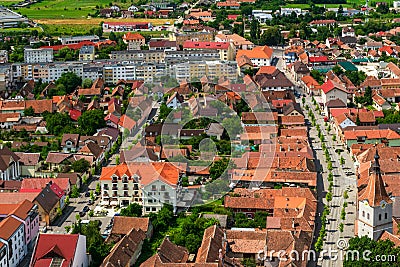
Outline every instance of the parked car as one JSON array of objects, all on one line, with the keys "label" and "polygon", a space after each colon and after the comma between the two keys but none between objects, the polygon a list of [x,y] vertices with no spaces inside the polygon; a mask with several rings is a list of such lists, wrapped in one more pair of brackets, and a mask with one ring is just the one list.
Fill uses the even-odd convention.
[{"label": "parked car", "polygon": [[80,217],[84,217],[86,214],[86,212],[82,211],[80,211],[79,214]]},{"label": "parked car", "polygon": [[88,190],[85,194],[85,197],[90,197],[90,192]]},{"label": "parked car", "polygon": [[89,207],[87,206],[86,205],[83,209],[83,212],[88,212],[89,211]]},{"label": "parked car", "polygon": [[89,199],[87,203],[88,205],[92,205],[94,203],[93,200]]}]

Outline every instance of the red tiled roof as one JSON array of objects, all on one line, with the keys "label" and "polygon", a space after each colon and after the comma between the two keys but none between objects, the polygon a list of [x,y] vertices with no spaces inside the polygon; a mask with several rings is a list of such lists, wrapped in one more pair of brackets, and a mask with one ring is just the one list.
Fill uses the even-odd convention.
[{"label": "red tiled roof", "polygon": [[315,63],[316,62],[325,62],[329,61],[327,56],[311,56],[313,57],[309,57],[309,62]]},{"label": "red tiled roof", "polygon": [[7,217],[7,218],[0,222],[0,238],[4,240],[8,241],[11,237],[17,230],[20,226],[21,226],[22,222],[13,217]]},{"label": "red tiled roof", "polygon": [[41,267],[50,266],[52,259],[52,255],[55,254],[64,259],[62,263],[61,267],[67,267],[71,265],[75,255],[77,247],[79,236],[78,234],[69,234],[65,235],[59,234],[39,234],[38,239],[31,262],[32,262],[32,267]]},{"label": "red tiled roof", "polygon": [[142,40],[146,39],[139,33],[135,33],[129,32],[125,34],[124,33],[123,39],[126,40],[130,41],[133,40]]},{"label": "red tiled roof", "polygon": [[95,44],[94,42],[88,41],[83,41],[77,44],[69,44],[63,45],[45,46],[40,47],[43,48],[51,48],[55,51],[61,50],[62,48],[66,47],[73,50],[78,50],[82,48],[82,46],[94,46]]},{"label": "red tiled roof", "polygon": [[46,186],[49,182],[56,183],[62,190],[67,191],[69,190],[70,184],[69,178],[59,178],[55,179],[51,178],[27,178],[22,180],[21,191],[22,193],[24,190],[35,189],[42,189],[46,187]]},{"label": "red tiled roof", "polygon": [[72,120],[77,121],[78,121],[78,120],[82,113],[81,111],[73,109],[72,108],[69,112],[69,115]]}]

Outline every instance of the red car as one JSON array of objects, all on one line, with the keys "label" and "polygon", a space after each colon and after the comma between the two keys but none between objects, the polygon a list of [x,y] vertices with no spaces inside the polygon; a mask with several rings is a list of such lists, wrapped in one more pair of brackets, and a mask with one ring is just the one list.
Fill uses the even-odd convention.
[{"label": "red car", "polygon": [[324,122],[328,122],[329,121],[328,117],[324,117]]}]

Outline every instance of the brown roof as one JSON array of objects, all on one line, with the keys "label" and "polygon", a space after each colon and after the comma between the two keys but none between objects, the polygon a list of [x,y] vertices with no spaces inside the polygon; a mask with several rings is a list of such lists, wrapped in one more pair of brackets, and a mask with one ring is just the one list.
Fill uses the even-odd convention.
[{"label": "brown roof", "polygon": [[[399,237],[387,231],[384,231],[381,236],[380,236],[378,240],[382,240],[383,241],[388,239],[389,240],[393,242],[395,246],[395,247],[399,247],[400,245],[400,241]],[[397,231],[397,228],[396,229]]]},{"label": "brown roof", "polygon": [[124,234],[124,235],[128,234],[131,229],[139,229],[146,233],[149,229],[150,222],[149,218],[126,217],[124,216],[115,216],[114,219],[113,228],[112,226],[111,234]]},{"label": "brown roof", "polygon": [[27,200],[25,200],[18,204],[18,206],[10,213],[12,214],[23,220],[25,220],[30,214],[29,215],[30,210],[34,207],[34,205],[31,201]]},{"label": "brown roof", "polygon": [[66,141],[68,141],[68,140],[72,142],[73,146],[77,147],[79,140],[79,134],[63,134],[61,144],[61,146],[65,146],[66,145]]},{"label": "brown roof", "polygon": [[230,249],[235,253],[247,253],[256,254],[260,251],[263,251],[265,247],[267,234],[266,231],[260,231],[254,230],[256,231],[234,230],[226,230],[226,239],[230,245]]},{"label": "brown roof", "polygon": [[53,104],[51,99],[45,99],[43,100],[29,100],[25,101],[25,108],[31,107],[33,108],[35,113],[38,114],[40,114],[46,111],[50,112],[51,114],[53,111]]},{"label": "brown roof", "polygon": [[0,222],[0,230],[1,228],[0,234],[0,238],[4,240],[8,241],[10,238],[17,230],[22,224],[23,223],[13,217],[7,217],[7,218]]},{"label": "brown roof", "polygon": [[1,171],[5,171],[9,166],[11,161],[12,160],[16,162],[19,161],[19,157],[7,147],[5,146],[1,149],[0,150],[0,169]]},{"label": "brown roof", "polygon": [[25,200],[29,200],[29,201],[33,202],[33,201],[39,193],[39,192],[26,193],[16,192],[0,192],[0,204],[16,204],[21,202]]},{"label": "brown roof", "polygon": [[15,154],[21,159],[19,160],[23,165],[28,166],[35,166],[39,163],[40,157],[40,153],[31,153],[19,152],[15,152]]},{"label": "brown roof", "polygon": [[370,176],[368,184],[365,190],[362,195],[358,197],[360,201],[367,200],[370,206],[379,206],[381,205],[381,201],[386,201],[387,203],[391,203],[392,201],[389,197],[386,191],[384,183],[381,175],[379,161],[379,157],[378,152],[376,149],[375,160],[375,161],[372,167],[372,173]]},{"label": "brown roof", "polygon": [[167,238],[165,238],[159,248],[157,254],[150,258],[140,265],[142,267],[151,267],[158,266],[159,264],[156,265],[156,262],[161,263],[183,263],[187,262],[189,254],[187,249],[183,247],[174,244]]},{"label": "brown roof", "polygon": [[0,121],[1,123],[8,122],[18,122],[20,120],[21,114],[17,112],[15,113],[0,113]]},{"label": "brown roof", "polygon": [[137,250],[141,249],[141,246],[146,237],[146,235],[142,230],[138,229],[131,229],[128,234],[125,235],[112,249],[110,253],[103,261],[100,267],[110,267],[129,266],[132,260],[137,252]]}]

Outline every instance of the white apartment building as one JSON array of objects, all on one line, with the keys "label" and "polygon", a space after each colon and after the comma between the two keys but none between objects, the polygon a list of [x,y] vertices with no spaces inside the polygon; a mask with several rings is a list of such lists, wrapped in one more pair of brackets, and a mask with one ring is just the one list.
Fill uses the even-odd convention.
[{"label": "white apartment building", "polygon": [[35,49],[29,48],[25,48],[24,51],[24,62],[27,63],[48,63],[53,62],[53,49],[51,48],[41,48]]},{"label": "white apartment building", "polygon": [[120,80],[135,80],[136,78],[136,67],[134,64],[128,65],[116,64],[114,65],[110,65],[104,66],[103,71],[103,77],[106,84],[111,84],[111,83],[115,84]]},{"label": "white apartment building", "polygon": [[118,205],[122,206],[126,206],[132,203],[137,203],[143,206],[143,213],[157,212],[161,209],[164,203],[170,204],[176,207],[176,192],[180,174],[179,169],[171,163],[163,162],[132,162],[128,163],[123,163],[116,166],[108,167],[103,168],[100,178],[101,188],[101,204],[114,206]]},{"label": "white apartment building", "polygon": [[62,45],[73,44],[77,44],[84,41],[95,42],[101,41],[100,40],[99,36],[95,35],[87,35],[85,36],[73,36],[63,37],[59,37],[58,40],[60,40]]}]

